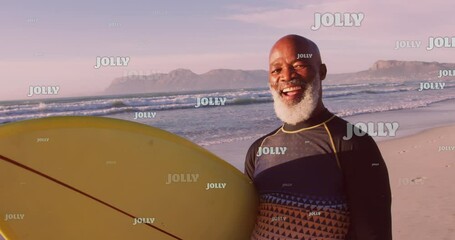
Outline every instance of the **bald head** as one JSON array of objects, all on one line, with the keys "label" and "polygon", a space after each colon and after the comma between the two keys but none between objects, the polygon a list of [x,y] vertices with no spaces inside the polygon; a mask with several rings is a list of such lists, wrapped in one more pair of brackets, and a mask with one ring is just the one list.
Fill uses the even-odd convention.
[{"label": "bald head", "polygon": [[322,64],[322,62],[318,46],[312,41],[304,37],[298,35],[290,34],[292,35],[287,35],[279,39],[273,46],[270,52],[269,56],[270,64],[275,59],[278,53],[291,52],[295,55],[301,54],[302,57],[305,54],[312,54],[311,59],[314,63],[318,65]]},{"label": "bald head", "polygon": [[273,46],[269,55],[269,70],[270,68],[269,76],[270,84],[273,85],[284,81],[288,81],[299,77],[311,81],[318,75],[320,80],[324,80],[326,75],[326,66],[322,62],[319,50],[317,46],[313,41],[298,35],[288,35],[279,39]]}]

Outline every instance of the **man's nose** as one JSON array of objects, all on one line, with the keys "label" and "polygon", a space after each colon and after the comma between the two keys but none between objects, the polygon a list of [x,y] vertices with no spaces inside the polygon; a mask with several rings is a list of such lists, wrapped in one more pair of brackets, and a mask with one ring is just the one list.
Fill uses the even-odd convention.
[{"label": "man's nose", "polygon": [[294,68],[292,67],[284,67],[281,72],[280,81],[289,81],[295,78],[296,76],[296,72]]}]

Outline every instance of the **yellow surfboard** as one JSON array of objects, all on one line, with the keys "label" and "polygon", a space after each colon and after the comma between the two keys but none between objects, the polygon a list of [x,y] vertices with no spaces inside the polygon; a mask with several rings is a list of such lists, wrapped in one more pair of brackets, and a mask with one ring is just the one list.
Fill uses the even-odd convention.
[{"label": "yellow surfboard", "polygon": [[182,239],[189,240],[248,240],[256,218],[257,197],[253,185],[241,172],[211,153],[187,140],[162,130],[138,123],[115,119],[95,117],[52,117],[0,125],[0,234],[6,240],[39,239],[77,240],[84,239],[141,239],[164,240]]}]

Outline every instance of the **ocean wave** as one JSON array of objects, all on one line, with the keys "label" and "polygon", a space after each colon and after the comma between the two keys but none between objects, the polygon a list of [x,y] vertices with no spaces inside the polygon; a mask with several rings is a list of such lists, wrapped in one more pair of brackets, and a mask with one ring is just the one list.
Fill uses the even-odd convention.
[{"label": "ocean wave", "polygon": [[111,107],[116,108],[120,108],[127,107],[129,106],[122,101],[116,101],[112,103],[111,102]]},{"label": "ocean wave", "polygon": [[229,102],[229,104],[236,105],[244,105],[253,104],[264,103],[273,102],[273,100],[270,96],[269,98],[241,98],[235,99]]},{"label": "ocean wave", "polygon": [[[120,96],[109,96],[82,98],[64,99],[57,99],[17,101],[6,104],[4,103],[0,105],[0,123],[17,121],[27,119],[51,116],[101,116],[130,113],[137,111],[159,111],[178,110],[194,108],[196,104],[196,98],[201,97],[227,97],[226,105],[230,106],[269,103],[273,103],[273,99],[268,89],[263,88],[259,89],[245,89],[225,91],[200,92],[196,93],[162,94],[154,95],[146,94],[142,95]],[[411,101],[411,107],[407,105],[406,95],[413,94],[418,88],[420,81],[413,81],[415,82],[374,84],[369,83],[355,84],[333,85],[324,86],[324,99],[331,101],[346,101],[345,97],[350,97],[349,101],[359,98],[387,99],[391,96],[396,97],[400,97],[403,93],[403,99],[392,103],[392,107],[382,107],[379,109],[372,108],[365,110],[340,113],[350,115],[359,113],[394,110],[399,109],[417,107],[451,98],[450,90],[442,95],[436,94],[432,96],[424,103],[417,101]],[[451,88],[455,87],[455,81],[447,81],[446,88]],[[356,110],[356,106],[354,102],[353,106]]]},{"label": "ocean wave", "polygon": [[261,135],[259,134],[255,134],[253,135],[245,136],[241,136],[235,137],[233,136],[229,138],[221,138],[214,140],[199,140],[201,141],[195,140],[195,142],[201,146],[207,146],[219,144],[235,142],[239,141],[255,139],[261,137]]},{"label": "ocean wave", "polygon": [[189,94],[168,97],[164,96],[139,98],[141,97],[82,100],[70,102],[40,102],[24,104],[25,105],[18,104],[3,106],[0,110],[0,121],[3,119],[22,119],[37,116],[63,116],[75,114],[80,115],[91,115],[95,116],[113,114],[136,111],[153,111],[174,110],[194,108],[196,104],[196,98],[201,97],[227,97],[227,105],[241,105],[268,102],[272,102],[271,95],[263,94],[263,90],[258,93],[250,92],[243,92],[239,94],[234,93],[222,95],[218,93],[202,94],[197,94],[193,95]]},{"label": "ocean wave", "polygon": [[413,109],[422,107],[426,107],[432,104],[448,101],[453,100],[455,100],[455,96],[453,97],[443,98],[428,100],[415,101],[399,104],[401,105],[385,106],[371,107],[367,109],[344,110],[343,110],[336,113],[336,114],[341,117],[351,116],[363,114],[368,113],[383,112],[397,110],[409,109]]},{"label": "ocean wave", "polygon": [[373,89],[355,90],[356,91],[349,90],[334,92],[326,92],[322,95],[326,98],[333,98],[350,96],[364,94],[386,94],[404,92],[411,91],[415,91],[416,89],[417,88],[409,87],[405,87],[407,88],[389,89],[379,89],[371,90]]}]

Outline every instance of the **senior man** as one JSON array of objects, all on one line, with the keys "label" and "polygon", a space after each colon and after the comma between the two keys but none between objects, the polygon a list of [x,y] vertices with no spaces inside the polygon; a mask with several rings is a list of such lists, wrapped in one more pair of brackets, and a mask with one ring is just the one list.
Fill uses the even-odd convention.
[{"label": "senior man", "polygon": [[283,121],[283,125],[272,132],[256,140],[248,150],[245,163],[245,173],[254,183],[260,198],[257,221],[251,239],[259,240],[282,239],[303,239],[326,240],[342,239],[349,240],[391,240],[391,194],[387,167],[375,142],[370,136],[361,134],[346,140],[342,138],[353,125],[327,111],[323,103],[321,81],[326,78],[327,69],[321,58],[317,45],[309,39],[296,35],[287,35],[277,41],[272,48],[269,57],[269,85],[274,101],[274,106],[277,117]]}]

